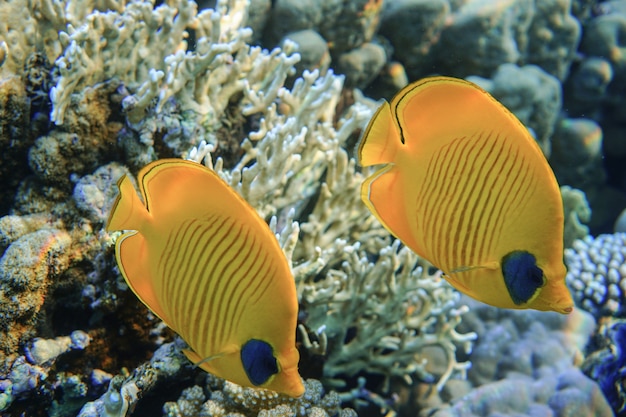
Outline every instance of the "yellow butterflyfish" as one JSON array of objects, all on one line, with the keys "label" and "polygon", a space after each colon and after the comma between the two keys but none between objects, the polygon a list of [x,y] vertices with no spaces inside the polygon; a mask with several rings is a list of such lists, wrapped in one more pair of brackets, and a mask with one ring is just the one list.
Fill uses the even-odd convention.
[{"label": "yellow butterflyfish", "polygon": [[144,204],[140,199],[128,177],[122,177],[118,183],[119,193],[108,220],[107,230],[133,230],[122,235],[116,242],[116,257],[119,268],[130,288],[145,305],[185,340],[189,347],[185,352],[189,359],[204,370],[243,386],[265,388],[296,397],[303,394],[304,387],[298,371],[299,354],[295,345],[298,306],[295,285],[287,260],[270,228],[251,206],[211,170],[198,163],[176,159],[166,159],[150,163],[139,172],[138,181]]},{"label": "yellow butterflyfish", "polygon": [[566,270],[563,261],[563,207],[557,181],[540,148],[521,122],[501,104],[485,91],[471,82],[447,77],[430,77],[408,85],[389,102],[384,102],[372,118],[359,144],[358,157],[362,166],[386,164],[362,183],[361,195],[365,204],[389,231],[415,252],[442,270],[447,281],[460,291],[484,303],[503,308],[551,310],[566,314],[573,309],[573,301],[565,283]]}]

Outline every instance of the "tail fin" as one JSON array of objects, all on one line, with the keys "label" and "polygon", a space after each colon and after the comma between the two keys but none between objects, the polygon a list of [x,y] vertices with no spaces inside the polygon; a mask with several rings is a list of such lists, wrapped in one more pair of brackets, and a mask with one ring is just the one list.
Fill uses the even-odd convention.
[{"label": "tail fin", "polygon": [[393,162],[395,155],[398,150],[399,146],[402,142],[402,138],[391,111],[389,103],[385,101],[378,109],[370,121],[358,145],[358,151],[359,163],[363,166],[368,166]]},{"label": "tail fin", "polygon": [[149,213],[140,199],[130,179],[125,174],[118,182],[119,193],[117,198],[112,207],[106,227],[106,231],[127,230],[139,230],[141,224],[147,220]]}]

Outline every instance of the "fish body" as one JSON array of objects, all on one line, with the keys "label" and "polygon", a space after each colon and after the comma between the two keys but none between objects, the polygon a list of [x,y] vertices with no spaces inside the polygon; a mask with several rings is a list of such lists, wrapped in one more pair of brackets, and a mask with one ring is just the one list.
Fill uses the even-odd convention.
[{"label": "fish body", "polygon": [[536,142],[517,118],[486,92],[471,82],[448,77],[430,77],[409,85],[397,94],[390,103],[384,102],[374,115],[363,135],[357,152],[362,166],[385,165],[363,182],[361,193],[364,203],[389,231],[415,252],[442,270],[445,277],[454,287],[480,301],[502,308],[529,308],[567,313],[574,307],[571,296],[565,285],[565,267],[563,263],[563,206],[555,176]]},{"label": "fish body", "polygon": [[190,360],[207,371],[243,386],[267,388],[296,397],[302,395],[304,388],[297,369],[299,354],[295,346],[295,335],[298,307],[294,280],[287,261],[269,227],[250,205],[211,170],[197,163],[176,159],[164,159],[149,164],[139,172],[138,181],[144,203],[140,200],[129,178],[124,175],[118,183],[120,191],[109,218],[106,230],[133,230],[122,235],[116,242],[116,257],[120,270],[129,286],[143,303],[186,341],[190,348],[184,352]]}]

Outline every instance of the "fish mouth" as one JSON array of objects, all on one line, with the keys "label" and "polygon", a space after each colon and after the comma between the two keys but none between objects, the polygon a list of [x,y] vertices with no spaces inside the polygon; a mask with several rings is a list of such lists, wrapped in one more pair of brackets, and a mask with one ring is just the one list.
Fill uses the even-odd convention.
[{"label": "fish mouth", "polygon": [[273,383],[278,385],[276,389],[280,392],[294,398],[298,398],[302,396],[305,392],[305,388],[301,377],[298,372],[297,368],[289,368],[281,371],[277,376],[277,378]]}]

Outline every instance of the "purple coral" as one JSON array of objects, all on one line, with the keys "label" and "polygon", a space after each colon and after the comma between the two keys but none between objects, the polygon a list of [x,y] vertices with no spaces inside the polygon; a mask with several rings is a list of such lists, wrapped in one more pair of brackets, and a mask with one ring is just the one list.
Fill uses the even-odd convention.
[{"label": "purple coral", "polygon": [[587,375],[597,381],[607,400],[613,409],[618,413],[626,413],[626,322],[620,321],[610,326],[607,332],[609,346],[592,354],[584,364],[582,368]]}]

